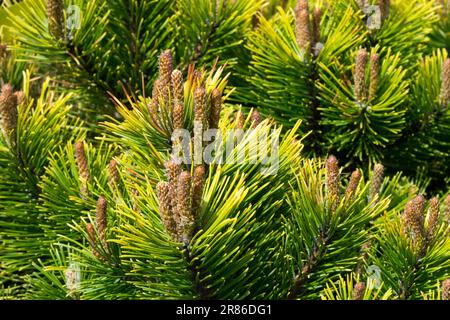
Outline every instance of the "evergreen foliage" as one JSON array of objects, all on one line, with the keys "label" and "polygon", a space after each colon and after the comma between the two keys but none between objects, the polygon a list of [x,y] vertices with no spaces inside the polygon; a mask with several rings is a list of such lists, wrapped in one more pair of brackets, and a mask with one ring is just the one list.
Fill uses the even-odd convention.
[{"label": "evergreen foliage", "polygon": [[[447,38],[444,31],[448,13],[447,6],[434,1],[335,1],[300,1],[283,9],[279,7],[273,17],[259,17],[260,25],[253,31],[247,46],[251,53],[250,67],[245,77],[247,84],[237,91],[237,101],[256,108],[265,116],[272,116],[279,122],[289,127],[299,119],[304,120],[304,132],[311,131],[306,150],[317,155],[324,155],[332,151],[347,163],[360,165],[382,161],[392,173],[400,168],[413,177],[418,170],[433,177],[433,186],[441,189],[449,169],[448,144],[448,134],[443,134],[448,126],[448,103],[440,98],[446,84],[444,66],[448,54],[440,48],[446,48]],[[427,125],[434,131],[430,137]]]}]

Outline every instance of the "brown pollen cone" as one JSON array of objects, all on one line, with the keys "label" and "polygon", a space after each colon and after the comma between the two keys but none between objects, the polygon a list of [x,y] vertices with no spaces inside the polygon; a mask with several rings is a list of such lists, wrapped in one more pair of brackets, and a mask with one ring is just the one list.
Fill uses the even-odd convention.
[{"label": "brown pollen cone", "polygon": [[201,87],[196,88],[194,92],[194,103],[195,121],[201,122],[203,124],[204,118],[205,120],[206,104],[206,91],[204,87],[200,86]]},{"label": "brown pollen cone", "polygon": [[172,72],[171,77],[172,86],[173,90],[173,97],[176,101],[183,102],[184,102],[184,85],[182,73],[180,70],[177,69]]},{"label": "brown pollen cone", "polygon": [[352,300],[363,300],[365,291],[366,290],[366,286],[364,282],[359,282],[357,283],[356,283],[353,289]]},{"label": "brown pollen cone", "polygon": [[379,82],[379,72],[380,67],[379,56],[378,54],[372,54],[371,57],[370,76],[369,97],[369,101],[373,100],[376,96],[377,91]]},{"label": "brown pollen cone", "polygon": [[179,239],[185,243],[188,243],[191,239],[195,224],[195,220],[192,214],[191,205],[191,177],[189,171],[183,171],[180,175],[178,180],[177,199],[177,209],[178,213],[177,215],[179,220],[177,222]]},{"label": "brown pollen cone", "polygon": [[439,224],[440,206],[439,201],[437,197],[433,197],[429,202],[429,213],[427,223],[427,240],[430,241],[434,238]]},{"label": "brown pollen cone", "polygon": [[65,27],[64,26],[64,0],[46,0],[46,7],[48,19],[48,26],[50,34],[57,40],[61,40],[63,39]]},{"label": "brown pollen cone", "polygon": [[173,59],[171,50],[165,50],[160,54],[159,61],[159,77],[161,81],[164,88],[170,88],[171,82],[171,78],[173,70]]},{"label": "brown pollen cone", "polygon": [[96,211],[96,222],[99,235],[101,241],[105,246],[106,242],[106,238],[107,218],[107,202],[105,198],[106,197],[100,196],[97,202]]},{"label": "brown pollen cone", "polygon": [[194,174],[192,186],[192,212],[194,217],[198,217],[203,192],[203,188],[205,176],[205,169],[204,165],[198,165],[200,166],[196,166],[194,170]]},{"label": "brown pollen cone", "polygon": [[327,176],[326,183],[328,191],[328,197],[331,210],[333,212],[336,210],[339,203],[340,198],[339,193],[339,172],[338,161],[334,155],[330,155],[326,162],[326,174]]},{"label": "brown pollen cone", "polygon": [[81,181],[80,190],[81,196],[83,197],[87,196],[87,183],[90,177],[89,170],[89,168],[87,158],[84,149],[84,143],[80,141],[78,141],[75,145],[75,153],[76,161],[79,173],[80,183]]},{"label": "brown pollen cone", "polygon": [[171,213],[171,209],[170,188],[168,182],[159,182],[157,185],[157,194],[159,202],[159,211],[161,219],[166,229],[173,238],[176,233],[176,226],[174,218]]},{"label": "brown pollen cone", "polygon": [[375,164],[372,176],[371,183],[369,198],[370,201],[373,200],[380,191],[382,183],[384,179],[384,166],[381,164],[376,163],[378,164]]},{"label": "brown pollen cone", "polygon": [[419,254],[423,253],[425,243],[424,220],[424,212],[425,200],[423,196],[419,195],[409,202],[412,204],[407,205],[407,212],[405,208],[405,214],[407,214],[406,221],[408,224],[409,236],[412,242],[414,250]]},{"label": "brown pollen cone", "polygon": [[366,89],[365,72],[368,60],[368,52],[364,49],[360,49],[357,54],[354,73],[354,91],[355,97],[358,101],[363,102],[361,101],[366,101]]},{"label": "brown pollen cone", "polygon": [[253,129],[256,128],[261,122],[261,116],[260,112],[254,109],[253,111],[252,109],[251,118],[252,127]]},{"label": "brown pollen cone", "polygon": [[309,13],[307,1],[299,0],[295,9],[295,19],[296,23],[295,28],[295,34],[297,43],[300,49],[306,54],[310,54],[312,46],[311,43],[311,31]]},{"label": "brown pollen cone", "polygon": [[236,124],[237,129],[243,129],[244,127],[245,121],[245,117],[242,111],[239,110],[236,114],[236,116],[237,126]]},{"label": "brown pollen cone", "polygon": [[[172,158],[165,163],[165,166],[167,171],[168,181],[168,185],[169,191],[168,191],[170,202],[170,206],[173,214],[177,214],[176,208],[177,206],[177,197],[176,197],[178,186],[178,178],[181,172],[181,165],[177,164]],[[174,219],[178,219],[175,215]]]},{"label": "brown pollen cone", "polygon": [[175,100],[173,112],[173,128],[174,130],[179,129],[183,129],[184,127],[184,107],[183,103],[178,100]]},{"label": "brown pollen cone", "polygon": [[309,11],[309,5],[308,0],[298,0],[296,4],[295,10],[302,11],[304,10]]},{"label": "brown pollen cone", "polygon": [[345,192],[345,198],[349,200],[352,198],[358,186],[361,179],[361,173],[359,170],[355,170],[352,174],[347,188]]},{"label": "brown pollen cone", "polygon": [[320,42],[320,26],[322,15],[322,11],[320,7],[316,7],[314,10],[313,29],[313,43],[315,44]]}]

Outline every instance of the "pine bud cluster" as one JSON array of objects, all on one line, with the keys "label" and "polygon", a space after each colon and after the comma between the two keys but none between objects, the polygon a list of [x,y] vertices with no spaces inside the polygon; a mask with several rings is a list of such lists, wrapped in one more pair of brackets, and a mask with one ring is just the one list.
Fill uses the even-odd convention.
[{"label": "pine bud cluster", "polygon": [[[148,106],[149,113],[155,125],[160,129],[162,128],[183,129],[185,124],[185,119],[189,117],[186,113],[185,98],[185,87],[192,90],[194,105],[194,120],[202,124],[200,135],[209,128],[217,128],[218,126],[222,104],[222,94],[219,89],[213,88],[211,92],[206,91],[203,72],[190,67],[188,72],[188,85],[184,83],[182,72],[176,68],[174,71],[174,62],[171,50],[164,50],[159,57],[159,76],[153,84],[152,97],[151,101]],[[174,141],[175,145],[179,141]]]},{"label": "pine bud cluster", "polygon": [[198,219],[198,215],[201,207],[201,202],[205,177],[205,167],[201,165],[195,167],[193,177],[189,171],[181,171],[181,166],[177,164],[171,159],[166,164],[168,178],[168,182],[160,182],[157,186],[159,205],[161,219],[166,229],[173,239],[180,242],[187,243],[192,239]]},{"label": "pine bud cluster", "polygon": [[363,48],[358,51],[356,58],[354,73],[354,92],[356,100],[360,102],[369,102],[376,98],[379,85],[380,71],[380,62],[379,55],[375,53],[371,54],[370,59],[370,65],[369,86],[367,91],[366,70],[369,60],[369,56],[367,51]]},{"label": "pine bud cluster", "polygon": [[[428,215],[425,214],[425,208],[426,200],[420,194],[406,204],[404,212],[401,217],[401,229],[403,234],[411,241],[413,249],[419,256],[423,256],[427,249],[427,248],[436,237],[437,231],[439,229],[440,219],[440,208],[439,201],[437,197],[432,198],[429,202]],[[424,222],[427,215],[426,223]]]}]

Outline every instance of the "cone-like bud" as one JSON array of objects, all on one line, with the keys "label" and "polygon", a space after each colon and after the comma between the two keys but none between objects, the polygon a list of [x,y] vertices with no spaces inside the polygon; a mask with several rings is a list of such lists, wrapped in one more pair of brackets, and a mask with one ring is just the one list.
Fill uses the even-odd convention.
[{"label": "cone-like bud", "polygon": [[46,0],[46,7],[48,19],[48,26],[50,34],[57,40],[62,40],[63,38],[65,29],[64,24],[64,0]]},{"label": "cone-like bud", "polygon": [[356,283],[353,289],[352,300],[363,300],[365,291],[366,290],[366,286],[364,282],[359,282],[357,283]]},{"label": "cone-like bud", "polygon": [[101,257],[100,253],[97,251],[96,246],[96,235],[94,227],[91,223],[88,223],[86,226],[86,230],[88,237],[88,241],[92,249],[93,255],[100,259]]},{"label": "cone-like bud", "polygon": [[109,164],[108,169],[108,181],[110,185],[114,185],[117,184],[120,178],[119,172],[117,167],[118,165],[117,161],[114,159],[112,159]]},{"label": "cone-like bud", "polygon": [[335,156],[331,154],[328,158],[326,162],[327,186],[328,192],[328,196],[330,207],[333,212],[335,211],[339,203],[339,171],[338,162]]},{"label": "cone-like bud", "polygon": [[320,26],[322,15],[322,11],[320,7],[316,7],[314,10],[313,29],[313,43],[315,44],[319,42],[320,42]]},{"label": "cone-like bud", "polygon": [[375,98],[376,96],[377,91],[379,82],[379,71],[380,67],[379,60],[379,55],[377,54],[372,54],[371,57],[370,76],[369,97],[369,101]]},{"label": "cone-like bud", "polygon": [[220,116],[222,105],[222,95],[220,91],[216,88],[212,90],[211,97],[211,103],[210,124],[210,128],[217,129],[218,129],[219,126]]},{"label": "cone-like bud", "polygon": [[[169,193],[169,198],[171,202],[171,207],[174,214],[177,214],[177,211],[175,209],[177,205],[177,200],[176,196],[178,187],[178,178],[181,172],[181,166],[174,161],[174,160],[171,159],[165,163],[166,170],[167,170]],[[177,216],[173,218],[177,219]]]},{"label": "cone-like bud", "polygon": [[390,0],[379,0],[378,4],[380,8],[381,14],[381,20],[384,21],[389,17],[390,7]]},{"label": "cone-like bud", "polygon": [[159,202],[159,211],[161,219],[166,229],[172,236],[176,234],[176,226],[174,218],[171,212],[171,205],[170,190],[169,183],[165,182],[159,182],[157,185],[157,194]]},{"label": "cone-like bud", "polygon": [[245,121],[245,117],[242,111],[241,112],[240,110],[236,113],[237,129],[243,129],[244,127]]},{"label": "cone-like bud", "polygon": [[104,196],[99,197],[99,198],[97,202],[96,211],[96,222],[99,235],[102,244],[106,245],[106,238],[105,233],[106,235],[107,221],[107,202]]},{"label": "cone-like bud", "polygon": [[203,188],[205,176],[205,168],[203,165],[195,166],[194,173],[192,191],[192,208],[193,216],[197,218],[199,211],[203,192]]},{"label": "cone-like bud", "polygon": [[439,207],[439,201],[437,197],[433,197],[430,201],[429,213],[427,223],[427,239],[431,241],[434,237],[439,223],[440,208]]},{"label": "cone-like bud", "polygon": [[351,200],[358,186],[361,179],[361,173],[359,170],[355,170],[352,174],[347,188],[345,192],[345,197],[347,200]]},{"label": "cone-like bud", "polygon": [[296,40],[299,47],[305,54],[309,54],[312,48],[311,41],[310,21],[309,16],[308,4],[306,0],[299,0],[295,9],[295,13],[296,23],[295,30]]},{"label": "cone-like bud", "polygon": [[171,78],[173,70],[173,59],[171,50],[166,50],[161,53],[161,54],[159,58],[159,77],[162,83],[163,87],[168,88],[166,87],[170,87],[171,82]]},{"label": "cone-like bud", "polygon": [[203,132],[208,129],[207,127],[207,123],[209,119],[206,119],[206,89],[202,86],[200,86],[195,89],[194,94],[194,132],[193,143],[194,153],[193,155],[195,164],[198,165],[203,162]]},{"label": "cone-like bud", "polygon": [[441,106],[445,108],[449,105],[450,101],[450,58],[447,58],[444,63],[442,73],[440,98],[440,102]]},{"label": "cone-like bud", "polygon": [[401,230],[403,235],[409,238],[411,221],[414,217],[413,216],[413,200],[411,200],[406,203],[404,212],[401,216]]},{"label": "cone-like bud", "polygon": [[[15,131],[17,127],[18,115],[17,104],[18,106],[17,96],[14,94],[12,86],[7,84],[2,87],[0,98],[0,124],[2,131],[5,140],[9,141],[12,136],[13,131]],[[12,144],[16,141],[13,139]]]},{"label": "cone-like bud", "polygon": [[195,117],[195,121],[197,121],[203,123],[204,119],[205,119],[206,103],[206,92],[204,87],[200,86],[200,87],[196,88],[194,92],[194,97]]},{"label": "cone-like bud", "polygon": [[176,101],[180,102],[184,102],[184,85],[182,73],[180,70],[177,69],[172,72],[171,77],[172,84],[173,90],[173,97]]},{"label": "cone-like bud", "polygon": [[179,129],[183,129],[184,125],[184,104],[178,100],[175,100],[173,112],[173,128],[174,130]]},{"label": "cone-like bud", "polygon": [[308,0],[298,0],[296,4],[295,10],[298,11],[308,11],[309,13],[309,5]]},{"label": "cone-like bud", "polygon": [[262,121],[260,112],[254,109],[253,111],[252,109],[251,118],[252,128],[256,128],[261,122]]},{"label": "cone-like bud", "polygon": [[355,98],[359,101],[366,101],[366,91],[365,72],[367,64],[368,58],[368,52],[364,49],[360,49],[357,54],[354,75],[354,90]]},{"label": "cone-like bud", "polygon": [[410,201],[410,202],[405,209],[406,216],[405,220],[408,224],[407,230],[415,251],[420,254],[423,253],[424,247],[424,210],[425,200],[423,196],[420,195]]},{"label": "cone-like bud", "polygon": [[450,279],[447,279],[442,282],[442,292],[441,297],[442,295],[442,300],[450,300]]},{"label": "cone-like bud", "polygon": [[89,168],[87,158],[84,150],[84,146],[83,142],[79,141],[75,144],[75,153],[76,161],[79,173],[80,185],[80,191],[81,197],[86,197],[88,192],[87,187],[87,183],[90,177],[89,170]]},{"label": "cone-like bud", "polygon": [[382,183],[384,179],[384,166],[381,164],[376,164],[374,167],[373,175],[372,175],[370,192],[369,197],[369,201],[373,200],[375,197],[380,191]]},{"label": "cone-like bud", "polygon": [[165,163],[166,170],[167,168],[168,180],[170,184],[172,184],[176,185],[178,178],[181,172],[181,168],[180,164],[177,164],[172,158]]},{"label": "cone-like bud", "polygon": [[424,212],[426,200],[425,199],[422,195],[418,195],[414,200],[413,205],[414,216],[415,216],[417,223],[420,227],[420,231],[423,236],[424,233],[424,223],[425,217]]},{"label": "cone-like bud", "polygon": [[194,218],[192,214],[190,197],[191,193],[191,177],[189,171],[183,171],[180,175],[178,180],[177,199],[177,208],[179,220],[177,221],[178,227],[178,233],[181,241],[185,243],[189,242],[191,238],[194,228],[195,222]]}]

